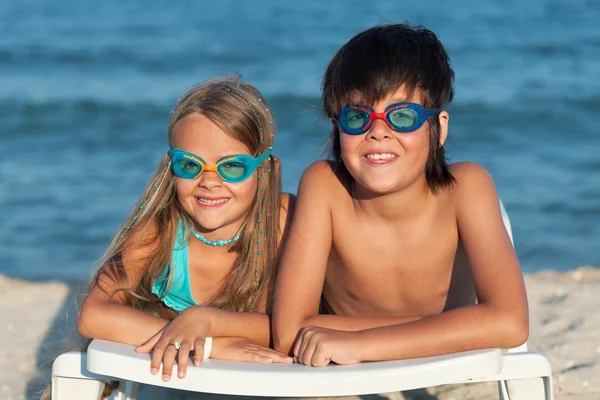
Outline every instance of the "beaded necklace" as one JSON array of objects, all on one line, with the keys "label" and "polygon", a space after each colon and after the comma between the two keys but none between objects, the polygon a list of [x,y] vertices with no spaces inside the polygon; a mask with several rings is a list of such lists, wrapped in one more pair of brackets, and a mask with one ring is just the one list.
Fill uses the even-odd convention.
[{"label": "beaded necklace", "polygon": [[205,238],[194,229],[192,229],[192,233],[198,240],[207,245],[212,246],[219,246],[219,247],[231,244],[239,240],[242,235],[241,231],[229,240],[222,240],[212,241]]}]

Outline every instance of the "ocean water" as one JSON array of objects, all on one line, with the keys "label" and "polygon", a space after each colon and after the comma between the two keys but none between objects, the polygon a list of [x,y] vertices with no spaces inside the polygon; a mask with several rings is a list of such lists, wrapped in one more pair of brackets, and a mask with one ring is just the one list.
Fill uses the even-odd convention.
[{"label": "ocean water", "polygon": [[437,33],[448,49],[456,74],[456,98],[450,109],[450,137],[447,145],[452,161],[471,160],[483,164],[493,175],[512,222],[517,251],[525,272],[546,268],[564,271],[582,265],[600,265],[600,28],[600,1],[511,0],[484,2],[475,0],[402,2],[322,1],[283,2],[279,0],[199,2],[142,1],[64,2],[2,0],[0,8],[0,273],[19,278],[71,280],[85,278],[140,194],[166,147],[166,126],[169,113],[177,98],[198,81],[236,72],[257,86],[273,106],[279,129],[274,151],[284,166],[284,189],[294,193],[302,170],[319,155],[329,129],[320,112],[320,80],[333,53],[355,33],[381,22],[407,22],[424,25]]}]

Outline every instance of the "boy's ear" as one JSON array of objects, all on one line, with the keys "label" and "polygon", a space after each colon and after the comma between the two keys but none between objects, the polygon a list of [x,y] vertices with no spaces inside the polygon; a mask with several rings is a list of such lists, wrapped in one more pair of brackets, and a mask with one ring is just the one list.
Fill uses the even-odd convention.
[{"label": "boy's ear", "polygon": [[449,116],[448,112],[444,111],[442,111],[438,116],[439,121],[440,125],[440,130],[439,145],[441,148],[444,144],[447,138],[448,132],[448,126]]}]

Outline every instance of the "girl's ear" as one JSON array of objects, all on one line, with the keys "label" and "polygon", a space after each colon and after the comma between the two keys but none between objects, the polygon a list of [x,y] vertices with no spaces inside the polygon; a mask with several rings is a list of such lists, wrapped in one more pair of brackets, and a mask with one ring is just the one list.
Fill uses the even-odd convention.
[{"label": "girl's ear", "polygon": [[444,144],[447,138],[448,132],[448,126],[449,116],[448,112],[444,111],[441,111],[438,117],[440,125],[439,147],[440,146],[441,148]]},{"label": "girl's ear", "polygon": [[273,155],[271,155],[272,158],[276,169],[279,174],[281,174],[281,164],[279,158]]}]

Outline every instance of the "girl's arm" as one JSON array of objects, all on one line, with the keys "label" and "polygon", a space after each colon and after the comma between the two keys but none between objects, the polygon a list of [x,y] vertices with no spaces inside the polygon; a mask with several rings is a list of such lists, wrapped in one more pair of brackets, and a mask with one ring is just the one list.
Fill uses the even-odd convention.
[{"label": "girl's arm", "polygon": [[94,296],[90,293],[82,305],[79,315],[77,327],[80,334],[84,337],[102,339],[138,346],[139,346],[166,326],[169,321],[165,319],[152,316],[143,312],[121,304],[110,302],[103,296]]},{"label": "girl's arm", "polygon": [[515,347],[525,342],[528,336],[528,311],[525,287],[519,263],[503,223],[497,195],[492,179],[485,169],[475,164],[459,164],[452,169],[457,179],[457,218],[459,233],[470,263],[479,304],[459,308],[405,324],[374,328],[356,332],[342,332],[319,328],[304,328],[293,351],[300,361],[309,365],[325,365],[330,362],[345,363],[372,360],[400,359],[443,354],[473,349],[498,347],[505,348]]},{"label": "girl's arm", "polygon": [[[202,337],[231,337],[246,338],[259,345],[269,347],[271,340],[271,324],[267,309],[268,293],[262,298],[257,312],[243,312],[227,311],[215,308],[203,306],[190,307],[183,311],[177,318],[180,329],[188,329],[191,334],[192,329]],[[278,244],[281,249],[287,238],[289,228],[295,205],[295,197],[287,193],[282,193],[280,201],[280,231],[278,237]],[[140,351],[150,350],[157,343],[158,337],[143,345]],[[188,320],[187,327],[183,326],[184,319]]]},{"label": "girl's arm", "polygon": [[[170,321],[156,317],[135,309],[122,303],[124,299],[121,293],[114,293],[121,288],[135,288],[139,282],[144,272],[147,258],[154,248],[155,243],[148,243],[147,238],[154,236],[152,232],[147,235],[135,234],[127,240],[127,246],[123,253],[123,263],[127,277],[122,281],[107,269],[100,273],[96,282],[90,289],[80,309],[77,326],[80,334],[85,337],[102,339],[139,346],[163,328]],[[149,226],[147,231],[153,231]]]}]

